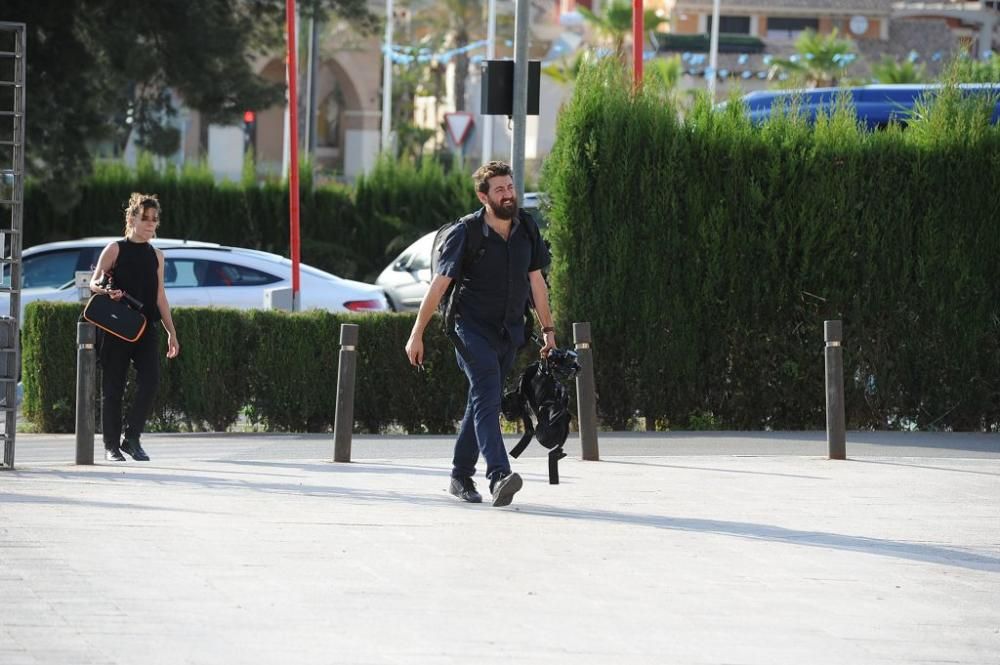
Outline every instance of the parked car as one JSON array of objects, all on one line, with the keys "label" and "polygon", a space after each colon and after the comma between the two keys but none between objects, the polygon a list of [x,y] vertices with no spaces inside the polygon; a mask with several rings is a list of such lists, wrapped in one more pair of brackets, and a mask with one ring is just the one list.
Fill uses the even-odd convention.
[{"label": "parked car", "polygon": [[[797,103],[800,112],[812,122],[818,113],[831,113],[841,94],[847,94],[858,118],[871,130],[885,128],[892,120],[904,125],[913,113],[917,102],[924,98],[932,97],[942,86],[938,84],[878,84],[865,86],[838,88],[821,88],[802,90],[758,91],[747,94],[743,98],[750,119],[755,123],[761,123],[768,119],[775,109],[790,108]],[[991,122],[1000,124],[1000,84],[960,84],[963,94],[989,97],[995,106]]]},{"label": "parked car", "polygon": [[[418,309],[431,280],[430,259],[435,231],[426,234],[410,245],[401,253],[383,270],[374,283],[383,288],[388,299],[390,307],[395,311],[414,311]],[[526,193],[522,207],[532,215],[541,228],[545,228],[546,224],[542,207],[544,195],[539,193]]]},{"label": "parked car", "polygon": [[[43,288],[58,289],[73,281],[77,271],[90,271],[95,269],[100,252],[110,243],[122,239],[119,237],[90,237],[77,240],[47,243],[24,249],[22,253],[22,290]],[[214,243],[158,238],[151,243],[159,249],[177,246],[200,247],[220,247]],[[10,279],[9,264],[3,267],[3,284],[9,287]]]},{"label": "parked car", "polygon": [[[267,252],[192,241],[157,239],[152,243],[164,252],[164,283],[171,306],[214,306],[246,309],[263,308],[265,290],[291,286],[291,263],[289,259]],[[21,318],[26,304],[38,300],[77,302],[79,297],[75,284],[75,271],[93,271],[102,248],[118,238],[87,238],[79,240],[44,244],[24,250],[22,256]],[[318,308],[333,311],[388,311],[388,304],[382,289],[376,286],[344,279],[302,263],[300,267],[301,288],[300,297],[302,309]],[[9,294],[0,295],[0,314],[9,310]],[[5,266],[4,283],[9,285],[9,271]]]}]

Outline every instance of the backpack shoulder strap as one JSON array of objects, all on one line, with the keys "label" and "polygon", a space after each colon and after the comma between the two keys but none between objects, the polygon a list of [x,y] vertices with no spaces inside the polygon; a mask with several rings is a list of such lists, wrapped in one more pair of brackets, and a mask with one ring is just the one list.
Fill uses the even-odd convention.
[{"label": "backpack shoulder strap", "polygon": [[540,233],[539,227],[533,216],[522,208],[518,213],[520,221],[525,224],[525,228],[528,233],[531,240],[534,244]]},{"label": "backpack shoulder strap", "polygon": [[480,250],[483,244],[484,236],[482,229],[482,216],[483,210],[462,217],[457,221],[464,225],[466,238],[463,267],[467,267],[473,263],[479,258]]}]

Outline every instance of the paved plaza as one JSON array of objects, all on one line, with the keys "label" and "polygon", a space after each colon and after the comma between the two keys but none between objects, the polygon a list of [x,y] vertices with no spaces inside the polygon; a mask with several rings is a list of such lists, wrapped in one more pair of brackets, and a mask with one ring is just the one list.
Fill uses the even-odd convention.
[{"label": "paved plaza", "polygon": [[0,473],[0,664],[474,664],[846,664],[1000,664],[1000,435],[848,433],[848,461],[827,461],[823,433],[602,434],[600,462],[583,462],[573,440],[557,486],[548,485],[544,451],[535,443],[515,465],[526,485],[509,508],[463,504],[446,492],[451,443],[445,437],[355,437],[351,464],[332,464],[333,439],[327,435],[147,435],[143,442],[153,461],[75,466],[73,436],[18,435],[17,469]]}]

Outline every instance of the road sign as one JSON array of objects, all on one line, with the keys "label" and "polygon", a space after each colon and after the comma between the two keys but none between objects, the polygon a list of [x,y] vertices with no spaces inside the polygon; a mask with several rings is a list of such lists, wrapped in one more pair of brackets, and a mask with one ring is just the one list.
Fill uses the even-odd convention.
[{"label": "road sign", "polygon": [[452,140],[457,146],[461,146],[468,136],[469,132],[473,125],[473,116],[470,112],[450,112],[444,114],[445,121],[448,132]]}]

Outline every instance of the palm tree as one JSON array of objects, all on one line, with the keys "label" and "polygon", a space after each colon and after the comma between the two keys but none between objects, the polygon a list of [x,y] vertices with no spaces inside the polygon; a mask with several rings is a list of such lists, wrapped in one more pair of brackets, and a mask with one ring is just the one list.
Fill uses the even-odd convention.
[{"label": "palm tree", "polygon": [[585,66],[593,62],[594,57],[592,52],[588,50],[581,50],[574,55],[572,60],[567,61],[565,57],[558,63],[551,63],[543,67],[541,71],[545,74],[559,83],[566,84],[574,82],[579,74],[580,70]]},{"label": "palm tree", "polygon": [[644,85],[648,88],[652,86],[660,96],[671,98],[684,73],[684,66],[680,55],[675,55],[669,58],[658,58],[646,63],[646,69]]},{"label": "palm tree", "polygon": [[856,57],[852,41],[838,38],[838,33],[835,28],[829,35],[821,35],[812,30],[804,31],[794,43],[798,55],[788,59],[774,59],[775,69],[789,71],[794,85],[804,85],[808,87],[819,87],[836,86],[845,73],[848,66]]},{"label": "palm tree", "polygon": [[911,60],[899,62],[886,55],[879,64],[873,67],[873,75],[880,83],[889,84],[899,84],[922,83],[928,80],[925,65],[917,65]]},{"label": "palm tree", "polygon": [[[627,0],[612,0],[603,15],[599,16],[583,6],[577,6],[577,10],[596,31],[611,42],[613,52],[620,57],[625,57],[625,40],[632,32],[632,4]],[[656,10],[646,9],[643,15],[645,29],[650,30],[668,21],[668,19],[657,15]]]}]

